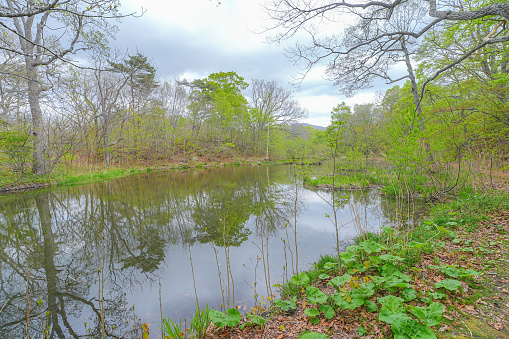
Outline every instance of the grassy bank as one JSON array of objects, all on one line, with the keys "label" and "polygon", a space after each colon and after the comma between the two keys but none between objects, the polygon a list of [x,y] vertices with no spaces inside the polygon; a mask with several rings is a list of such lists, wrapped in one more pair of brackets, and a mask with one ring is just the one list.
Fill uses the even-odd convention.
[{"label": "grassy bank", "polygon": [[106,169],[100,166],[76,167],[68,167],[56,169],[50,176],[37,176],[29,174],[21,176],[14,172],[4,171],[0,176],[0,192],[14,191],[26,189],[34,189],[52,186],[68,186],[86,184],[119,178],[141,173],[180,170],[198,169],[231,166],[245,166],[262,165],[271,163],[276,164],[282,164],[291,163],[292,159],[285,159],[269,161],[261,159],[253,159],[241,160],[233,158],[226,158],[219,162],[198,162],[200,161],[182,163],[156,164],[153,166],[138,166],[135,164],[131,167],[124,168],[112,167]]},{"label": "grassy bank", "polygon": [[387,196],[393,196],[411,198],[424,198],[430,201],[440,200],[446,198],[462,187],[471,185],[482,176],[481,172],[463,168],[460,170],[451,165],[445,166],[439,166],[434,170],[417,169],[413,168],[396,168],[384,159],[374,157],[369,165],[344,162],[338,163],[335,171],[324,175],[308,175],[303,178],[303,182],[306,187],[313,189],[329,191],[336,190],[351,190],[377,188],[381,188],[381,193]]},{"label": "grassy bank", "polygon": [[433,207],[430,216],[411,228],[395,230],[384,227],[380,234],[365,234],[337,258],[329,255],[321,257],[311,270],[299,273],[281,287],[282,299],[276,300],[269,309],[248,316],[243,322],[233,309],[221,319],[216,310],[211,315],[216,326],[210,326],[207,337],[248,338],[354,338],[509,338],[509,287],[508,261],[509,245],[509,196],[501,191],[484,194],[464,190],[456,199],[446,204]]}]

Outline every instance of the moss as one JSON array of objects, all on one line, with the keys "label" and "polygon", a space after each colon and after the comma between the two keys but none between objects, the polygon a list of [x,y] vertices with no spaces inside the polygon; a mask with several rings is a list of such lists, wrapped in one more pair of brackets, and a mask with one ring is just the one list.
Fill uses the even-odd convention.
[{"label": "moss", "polygon": [[499,339],[505,339],[505,338],[509,339],[508,335],[500,331],[498,331],[489,325],[486,321],[473,317],[469,317],[464,320],[465,324],[472,333],[474,338]]}]

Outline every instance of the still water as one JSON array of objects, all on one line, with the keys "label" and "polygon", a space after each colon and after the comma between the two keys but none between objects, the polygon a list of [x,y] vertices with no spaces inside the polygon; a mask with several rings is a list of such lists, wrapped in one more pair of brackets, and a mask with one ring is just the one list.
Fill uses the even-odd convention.
[{"label": "still water", "polygon": [[[333,215],[330,193],[317,193],[301,186],[302,180],[291,165],[216,168],[181,172],[149,173],[96,184],[0,196],[0,338],[26,338],[28,330],[31,338],[68,338],[99,337],[103,314],[108,338],[141,338],[141,322],[152,324],[150,338],[160,338],[161,313],[172,319],[191,319],[197,299],[201,308],[207,304],[214,309],[237,307],[244,311],[267,301],[267,296],[278,291],[273,285],[284,282],[297,270],[306,269],[323,254],[335,253],[336,247],[336,228],[326,215]],[[411,207],[383,197],[376,190],[339,193],[338,220],[341,227],[339,234],[340,248],[345,247],[360,230],[378,231],[381,226],[392,225],[399,220],[408,220]],[[315,167],[310,172],[321,170]]]}]

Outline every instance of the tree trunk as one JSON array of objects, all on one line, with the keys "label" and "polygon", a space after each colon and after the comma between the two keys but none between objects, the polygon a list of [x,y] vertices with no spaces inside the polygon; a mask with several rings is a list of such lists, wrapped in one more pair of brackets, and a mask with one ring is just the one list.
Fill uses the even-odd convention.
[{"label": "tree trunk", "polygon": [[269,151],[270,135],[270,125],[269,123],[268,128],[267,140],[266,153],[266,160],[269,160]]},{"label": "tree trunk", "polygon": [[47,169],[45,159],[46,145],[45,147],[42,111],[40,104],[40,94],[41,92],[40,87],[37,81],[37,72],[35,67],[27,60],[26,65],[30,80],[28,82],[28,97],[30,106],[32,121],[32,126],[33,144],[34,148],[33,153],[33,163],[32,172],[37,175],[42,175],[47,174]]}]

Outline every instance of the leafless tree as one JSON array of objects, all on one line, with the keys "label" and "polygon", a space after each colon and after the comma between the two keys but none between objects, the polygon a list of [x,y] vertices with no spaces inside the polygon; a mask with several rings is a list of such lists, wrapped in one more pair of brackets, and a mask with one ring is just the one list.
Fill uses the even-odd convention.
[{"label": "leafless tree", "polygon": [[67,0],[46,0],[40,1],[0,0],[0,13],[6,14],[0,17],[0,26],[4,31],[17,37],[18,43],[8,44],[1,40],[1,48],[10,50],[21,55],[24,59],[24,76],[27,80],[28,98],[31,112],[32,124],[32,133],[34,142],[33,165],[32,169],[35,174],[41,175],[47,173],[45,152],[46,148],[44,135],[43,112],[41,105],[41,93],[49,88],[43,83],[44,77],[49,75],[55,64],[61,61],[71,62],[70,56],[74,53],[95,47],[105,48],[106,36],[114,33],[115,27],[110,25],[108,19],[114,19],[123,16],[118,12],[119,0],[97,0],[91,1]]},{"label": "leafless tree", "polygon": [[289,125],[303,118],[307,117],[307,112],[297,101],[292,98],[293,92],[284,88],[279,86],[275,81],[267,81],[254,79],[250,87],[250,94],[251,104],[256,112],[256,121],[259,131],[266,128],[267,133],[266,158],[269,158],[270,128],[280,125]]},{"label": "leafless tree", "polygon": [[[327,60],[329,64],[328,74],[335,80],[343,80],[336,77],[345,75],[336,71],[344,71],[348,69],[337,68],[339,59],[345,60],[354,65],[357,61],[359,73],[364,77],[353,76],[350,81],[355,83],[351,89],[369,84],[375,76],[391,80],[384,71],[388,69],[391,53],[395,52],[398,60],[408,44],[422,37],[435,26],[446,21],[467,21],[481,18],[492,22],[495,28],[482,42],[467,50],[460,56],[428,76],[425,84],[433,80],[439,75],[463,61],[477,51],[485,46],[509,41],[509,35],[505,26],[509,18],[509,3],[503,1],[484,6],[479,9],[469,9],[461,7],[453,0],[446,0],[437,4],[437,0],[414,0],[414,6],[426,8],[427,15],[420,20],[407,21],[411,25],[392,25],[392,29],[379,29],[391,23],[400,16],[404,7],[411,3],[404,0],[379,0],[340,1],[320,0],[316,1],[306,0],[270,0],[265,3],[266,12],[276,23],[270,28],[278,31],[272,41],[279,42],[294,37],[300,30],[311,33],[311,43],[298,45],[289,51],[290,56],[306,63],[306,70],[318,63]],[[346,25],[343,36],[336,34],[320,37],[317,32],[319,28],[330,22]],[[362,56],[365,51],[369,53],[362,58],[365,64],[356,59]],[[377,65],[372,74],[370,65]],[[387,57],[380,60],[380,52]],[[423,91],[425,86],[421,86],[421,98]]]},{"label": "leafless tree", "polygon": [[[23,10],[18,11],[12,8],[9,4],[4,1],[0,2],[0,18],[30,17],[54,9],[59,4],[60,0],[53,0],[49,1],[27,1],[27,6]],[[25,1],[13,1],[17,3],[21,3]],[[29,2],[32,6],[28,6]]]}]

